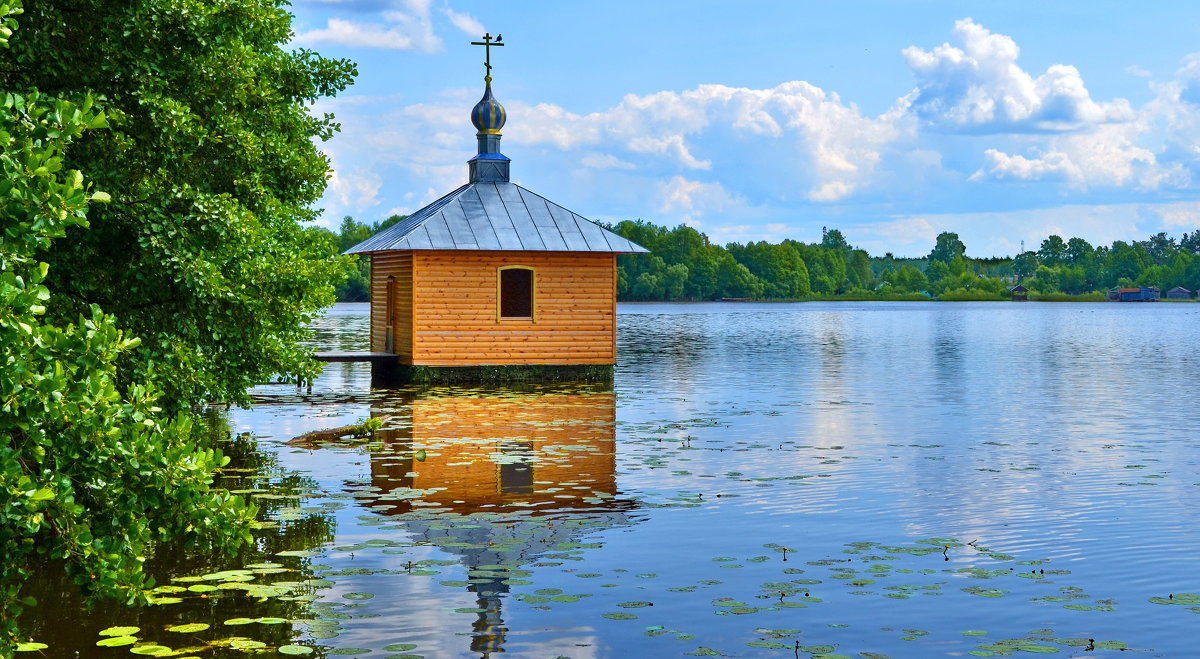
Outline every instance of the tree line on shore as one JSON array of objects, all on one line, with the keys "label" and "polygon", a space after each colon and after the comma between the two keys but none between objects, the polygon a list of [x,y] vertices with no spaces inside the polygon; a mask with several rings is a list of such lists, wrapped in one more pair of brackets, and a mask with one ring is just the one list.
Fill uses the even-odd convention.
[{"label": "tree line on shore", "polygon": [[[1200,230],[1184,233],[1178,240],[1162,231],[1144,240],[1094,246],[1084,239],[1049,235],[1038,248],[1010,257],[971,258],[966,255],[966,246],[955,232],[939,233],[929,254],[921,257],[874,256],[849,244],[840,229],[825,230],[820,243],[805,243],[790,239],[714,245],[704,233],[684,224],[671,228],[639,220],[626,220],[606,228],[649,249],[650,253],[618,256],[618,299],[625,301],[682,301],[739,298],[769,300],[843,299],[915,299],[970,300],[1009,299],[1009,289],[1019,283],[1043,299],[1104,299],[1104,291],[1114,287],[1157,286],[1162,292],[1180,286],[1194,293],[1200,286]],[[405,218],[395,215],[371,226],[345,216],[337,233],[328,232],[331,247],[343,251]],[[337,293],[341,301],[369,300],[369,265],[366,256],[357,259]]]}]

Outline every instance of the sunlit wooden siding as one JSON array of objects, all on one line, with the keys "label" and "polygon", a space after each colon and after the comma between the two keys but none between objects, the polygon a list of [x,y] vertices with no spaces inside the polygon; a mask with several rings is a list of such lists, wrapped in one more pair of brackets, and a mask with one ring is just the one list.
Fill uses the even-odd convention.
[{"label": "sunlit wooden siding", "polygon": [[[433,366],[544,364],[549,365],[613,364],[615,360],[615,255],[611,253],[417,250],[403,253],[411,256],[411,272],[413,349],[410,364]],[[535,320],[497,320],[497,269],[510,264],[535,268]],[[377,322],[373,316],[373,350]],[[372,258],[379,259],[389,253],[375,253]]]},{"label": "sunlit wooden siding", "polygon": [[372,351],[386,351],[386,332],[388,324],[387,281],[389,276],[394,278],[394,300],[390,323],[393,327],[394,342],[393,351],[400,356],[400,361],[408,363],[412,356],[413,310],[412,281],[412,253],[407,251],[376,252],[371,258],[371,298],[370,343]]}]

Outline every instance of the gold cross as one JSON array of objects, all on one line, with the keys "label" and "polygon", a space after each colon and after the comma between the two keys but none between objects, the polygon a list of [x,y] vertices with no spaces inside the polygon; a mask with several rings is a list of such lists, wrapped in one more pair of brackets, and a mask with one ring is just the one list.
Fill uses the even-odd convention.
[{"label": "gold cross", "polygon": [[485,80],[490,83],[491,80],[490,71],[492,67],[490,63],[490,48],[494,46],[505,46],[502,42],[502,35],[498,34],[493,40],[490,33],[486,33],[483,38],[483,42],[471,42],[471,45],[479,45],[485,47],[485,68],[486,66]]}]

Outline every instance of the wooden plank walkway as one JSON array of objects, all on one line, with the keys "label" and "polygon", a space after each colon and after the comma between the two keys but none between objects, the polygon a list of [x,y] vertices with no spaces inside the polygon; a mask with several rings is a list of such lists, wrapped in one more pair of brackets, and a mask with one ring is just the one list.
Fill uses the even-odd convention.
[{"label": "wooden plank walkway", "polygon": [[397,357],[395,353],[381,352],[353,352],[331,351],[320,351],[315,353],[315,360],[323,362],[385,362],[390,360],[394,361]]}]

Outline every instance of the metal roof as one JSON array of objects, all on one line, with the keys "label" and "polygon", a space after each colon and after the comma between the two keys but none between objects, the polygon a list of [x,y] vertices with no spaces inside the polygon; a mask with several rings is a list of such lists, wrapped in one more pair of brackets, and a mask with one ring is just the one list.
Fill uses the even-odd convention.
[{"label": "metal roof", "polygon": [[381,232],[346,251],[347,255],[390,250],[476,250],[644,253],[648,250],[522,187],[507,181],[476,181],[464,185]]}]

